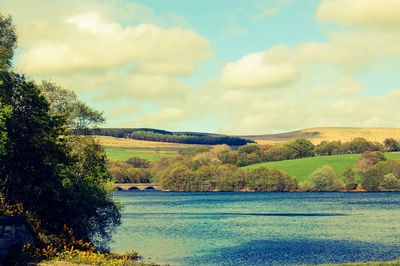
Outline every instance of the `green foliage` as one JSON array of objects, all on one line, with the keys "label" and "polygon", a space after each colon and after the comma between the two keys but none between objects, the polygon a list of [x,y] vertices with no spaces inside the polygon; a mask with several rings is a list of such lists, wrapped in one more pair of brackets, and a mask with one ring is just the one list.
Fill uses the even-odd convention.
[{"label": "green foliage", "polygon": [[4,155],[6,152],[7,135],[6,120],[10,116],[12,112],[12,108],[9,106],[4,105],[1,101],[1,97],[0,100],[0,157]]},{"label": "green foliage", "polygon": [[349,167],[344,171],[343,175],[344,177],[345,187],[346,185],[346,190],[350,191],[356,189],[357,185],[355,182],[355,173],[353,169]]},{"label": "green foliage", "polygon": [[103,128],[99,129],[95,129],[90,132],[97,135],[106,136],[123,137],[141,140],[150,141],[166,142],[177,143],[194,144],[215,145],[225,144],[233,146],[239,146],[244,145],[248,143],[252,143],[253,141],[245,139],[223,135],[203,133],[183,132],[171,132],[163,130],[144,128]]},{"label": "green foliage", "polygon": [[292,158],[296,158],[311,157],[315,155],[314,149],[314,145],[308,140],[304,138],[299,138],[287,143],[287,145],[292,151]]},{"label": "green foliage", "polygon": [[336,174],[332,167],[328,165],[325,165],[312,173],[309,181],[311,186],[307,190],[320,192],[321,191],[340,191],[344,190],[344,184],[342,180],[338,179]]},{"label": "green foliage", "polygon": [[305,158],[272,162],[263,163],[252,165],[245,167],[245,169],[251,169],[265,166],[270,169],[278,169],[298,178],[299,182],[306,181],[309,177],[313,171],[325,165],[330,165],[334,170],[338,176],[342,176],[346,168],[353,168],[356,161],[359,155],[346,155],[321,156]]},{"label": "green foliage", "polygon": [[[265,173],[258,175],[260,171],[250,172],[232,164],[226,163],[225,155],[233,153],[229,146],[214,146],[211,150],[170,159],[166,159],[161,162],[157,162],[152,165],[152,172],[158,177],[153,177],[159,180],[161,187],[166,190],[177,191],[246,191],[250,190],[259,191],[295,191],[297,188],[297,179],[279,170],[269,170]],[[252,147],[244,147],[240,154],[253,154],[253,151],[259,150]],[[264,186],[259,185],[265,183]]]},{"label": "green foliage", "polygon": [[82,134],[88,131],[89,128],[95,127],[105,122],[105,120],[102,113],[95,110],[86,105],[84,102],[80,101],[73,91],[67,90],[51,82],[43,81],[39,86],[41,93],[43,94],[50,105],[49,109],[53,116],[63,118],[68,128],[72,130],[76,134]]},{"label": "green foliage", "polygon": [[323,141],[315,147],[315,152],[316,154],[321,156],[334,155],[342,154],[344,153],[342,145],[343,144],[339,141],[329,141],[331,142],[325,141]]},{"label": "green foliage", "polygon": [[16,48],[17,41],[17,37],[15,32],[15,28],[12,22],[12,20],[10,16],[6,17],[1,14],[0,15],[0,71],[4,71],[8,69],[11,65],[11,61],[14,53],[14,49]]},{"label": "green foliage", "polygon": [[[79,129],[85,129],[92,121],[101,122],[97,113],[81,102],[77,117],[70,105],[75,106],[74,94],[49,83],[43,83],[40,88],[33,82],[7,68],[1,68],[0,77],[0,195],[4,198],[2,206],[20,206],[37,234],[38,244],[50,244],[63,234],[66,227],[74,231],[74,237],[100,245],[105,244],[110,240],[112,230],[120,223],[119,205],[112,200],[113,179],[106,167],[105,151],[93,138],[70,135],[69,117],[75,117]],[[16,39],[11,19],[0,16],[0,28],[1,60],[10,66],[11,58]],[[52,97],[45,88],[51,88]]]},{"label": "green foliage", "polygon": [[109,161],[108,164],[108,168],[110,172],[113,176],[116,182],[121,183],[149,183],[151,178],[151,174],[149,169],[136,167],[126,162],[116,161]]},{"label": "green foliage", "polygon": [[392,138],[388,138],[384,140],[384,144],[387,151],[391,152],[400,151],[400,143],[396,140]]},{"label": "green foliage", "polygon": [[368,191],[378,191],[382,190],[381,186],[384,176],[389,174],[391,173],[391,169],[389,164],[388,163],[383,161],[380,161],[370,166],[365,171],[361,173],[361,183],[364,189]]},{"label": "green foliage", "polygon": [[275,169],[269,169],[265,167],[261,167],[259,168],[253,169],[248,172],[248,185],[249,189],[256,191],[276,191],[281,192],[296,191],[298,187],[297,179],[279,170]]},{"label": "green foliage", "polygon": [[374,143],[363,138],[356,138],[352,140],[352,141],[344,143],[342,148],[345,153],[362,153],[366,151],[383,151],[384,147],[380,144],[378,143]]},{"label": "green foliage", "polygon": [[383,176],[381,184],[381,190],[388,191],[400,191],[400,179],[396,177],[393,173],[390,173]]},{"label": "green foliage", "polygon": [[160,186],[168,190],[175,191],[192,191],[192,184],[195,178],[195,175],[193,171],[187,167],[179,164],[176,164],[166,169],[161,175],[160,178]]},{"label": "green foliage", "polygon": [[190,148],[174,148],[166,147],[158,148],[160,147],[155,148],[139,147],[107,147],[105,148],[107,155],[107,157],[112,160],[125,161],[132,157],[137,157],[148,160],[152,161],[157,160],[164,158],[169,158],[177,156],[181,152],[190,152],[193,150]]},{"label": "green foliage", "polygon": [[150,162],[148,160],[139,158],[140,157],[131,157],[125,162],[132,166],[138,168],[148,168],[150,166]]}]

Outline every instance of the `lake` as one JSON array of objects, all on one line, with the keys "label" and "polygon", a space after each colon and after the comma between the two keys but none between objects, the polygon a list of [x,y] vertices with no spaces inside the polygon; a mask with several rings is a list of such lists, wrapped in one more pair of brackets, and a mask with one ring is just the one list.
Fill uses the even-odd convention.
[{"label": "lake", "polygon": [[182,193],[147,191],[117,191],[114,197],[124,204],[122,223],[115,234],[112,249],[119,251],[138,249],[147,261],[177,265],[281,265],[331,263],[378,260],[388,260],[400,257],[400,193],[242,193],[238,192],[216,193]]}]

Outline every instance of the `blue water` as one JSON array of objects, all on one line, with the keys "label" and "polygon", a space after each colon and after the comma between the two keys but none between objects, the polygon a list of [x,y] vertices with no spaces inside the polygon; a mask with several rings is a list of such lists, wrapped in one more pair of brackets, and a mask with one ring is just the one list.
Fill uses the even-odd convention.
[{"label": "blue water", "polygon": [[115,198],[124,204],[122,224],[115,235],[112,248],[120,252],[137,248],[147,261],[177,265],[283,265],[329,263],[380,260],[388,260],[400,257],[400,193],[179,193],[132,191],[121,191],[115,193]]}]

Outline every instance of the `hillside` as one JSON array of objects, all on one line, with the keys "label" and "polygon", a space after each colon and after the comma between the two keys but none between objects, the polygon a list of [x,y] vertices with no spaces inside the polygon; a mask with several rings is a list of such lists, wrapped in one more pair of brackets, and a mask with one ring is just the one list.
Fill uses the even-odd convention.
[{"label": "hillside", "polygon": [[143,159],[152,160],[157,160],[163,158],[176,156],[180,152],[190,151],[200,147],[203,145],[187,144],[171,143],[163,142],[147,141],[124,138],[120,138],[105,136],[96,136],[100,143],[105,147],[107,154],[108,158],[114,160],[119,160],[124,161],[132,157],[139,157]]},{"label": "hillside", "polygon": [[[347,154],[343,155],[321,156],[289,160],[263,163],[247,166],[243,168],[248,169],[252,169],[264,166],[271,169],[278,169],[286,172],[292,175],[297,177],[300,182],[308,179],[308,178],[313,171],[325,165],[330,165],[335,171],[338,176],[342,176],[343,173],[347,167],[353,167],[356,161],[360,154]],[[396,152],[397,153],[386,153],[385,156],[390,159],[400,159],[400,153]]]},{"label": "hillside", "polygon": [[362,137],[368,140],[382,142],[387,138],[391,138],[400,139],[400,128],[374,128],[340,127],[314,127],[316,128],[311,128],[294,131],[290,132],[274,134],[257,135],[253,135],[241,136],[243,138],[247,138],[255,141],[260,144],[269,144],[289,141],[289,140],[297,138],[306,138],[313,142],[314,144],[318,144],[322,141],[328,141],[339,140],[343,142],[359,137]]}]

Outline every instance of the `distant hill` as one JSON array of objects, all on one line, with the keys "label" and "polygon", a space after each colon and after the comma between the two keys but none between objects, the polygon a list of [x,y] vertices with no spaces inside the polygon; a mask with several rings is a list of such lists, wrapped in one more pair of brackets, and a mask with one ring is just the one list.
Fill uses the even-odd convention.
[{"label": "distant hill", "polygon": [[219,134],[208,133],[188,132],[172,132],[164,130],[148,128],[99,128],[91,131],[90,134],[101,136],[108,136],[120,138],[127,138],[146,141],[164,142],[175,143],[188,144],[192,144],[213,145],[226,144],[232,146],[241,146],[255,141],[238,137]]},{"label": "distant hill", "polygon": [[359,137],[362,137],[368,140],[382,142],[387,138],[391,138],[400,139],[400,128],[368,128],[346,127],[314,127],[316,128],[311,128],[276,134],[254,135],[250,135],[240,136],[240,137],[253,140],[260,144],[269,144],[289,141],[289,140],[297,138],[307,138],[315,144],[317,144],[323,141],[328,141],[339,140],[343,142]]}]

